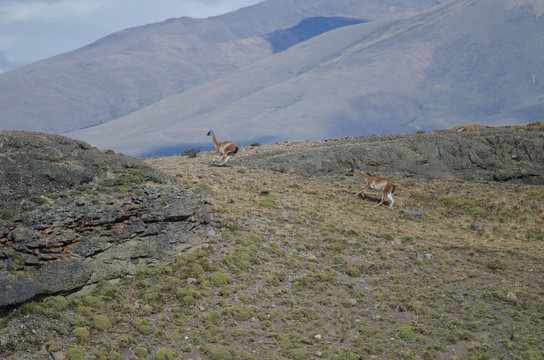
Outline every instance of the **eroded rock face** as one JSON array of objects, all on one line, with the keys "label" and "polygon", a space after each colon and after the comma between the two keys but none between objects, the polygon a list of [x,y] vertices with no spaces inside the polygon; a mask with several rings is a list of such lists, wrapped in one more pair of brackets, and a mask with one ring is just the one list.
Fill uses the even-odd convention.
[{"label": "eroded rock face", "polygon": [[99,281],[136,273],[144,267],[172,262],[176,254],[202,246],[206,239],[208,218],[206,204],[188,190],[171,191],[168,187],[153,186],[144,188],[142,195],[123,198],[105,198],[101,196],[86,196],[76,199],[68,198],[42,206],[11,221],[1,220],[0,228],[0,306],[20,303],[36,296],[71,291]]},{"label": "eroded rock face", "polygon": [[[0,224],[0,308],[24,302],[37,296],[69,292],[99,281],[136,273],[144,267],[172,262],[177,254],[200,247],[206,242],[209,218],[207,203],[187,189],[180,189],[172,179],[136,159],[117,154],[101,152],[83,143],[57,136],[19,132],[0,132],[0,158],[5,177],[2,186],[2,206],[10,212],[4,212]],[[25,179],[36,179],[35,183],[24,186]]]},{"label": "eroded rock face", "polygon": [[441,131],[427,134],[387,135],[358,138],[337,139],[286,146],[276,151],[261,152],[257,149],[242,159],[235,159],[233,163],[285,172],[292,171],[305,175],[317,175],[340,174],[353,167],[372,174],[382,174],[422,178],[457,178],[465,180],[492,180],[539,184],[544,183],[544,126],[529,130],[513,128],[484,128],[471,131]]}]

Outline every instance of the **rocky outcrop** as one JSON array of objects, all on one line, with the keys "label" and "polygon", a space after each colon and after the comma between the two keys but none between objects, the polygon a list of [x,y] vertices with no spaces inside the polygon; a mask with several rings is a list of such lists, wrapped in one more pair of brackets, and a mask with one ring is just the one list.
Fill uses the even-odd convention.
[{"label": "rocky outcrop", "polygon": [[306,175],[342,174],[348,168],[354,167],[369,173],[422,178],[454,177],[465,180],[491,180],[539,184],[544,184],[544,127],[538,126],[530,127],[514,127],[484,128],[471,131],[439,131],[432,133],[401,135],[387,135],[356,138],[335,139],[316,142],[284,144],[276,148],[260,149],[253,149],[253,153],[237,159],[231,163],[285,172],[290,171]]},{"label": "rocky outcrop", "polygon": [[157,183],[167,183],[171,180],[164,174],[148,166],[139,160],[122,154],[117,154],[112,151],[101,151],[81,141],[71,139],[61,136],[34,132],[14,131],[0,131],[0,202],[2,206],[2,216],[9,217],[12,210],[16,210],[22,207],[32,207],[32,202],[39,204],[44,201],[42,197],[53,197],[72,192],[76,194],[87,191],[110,191],[119,186],[134,186],[149,181]]},{"label": "rocky outcrop", "polygon": [[4,175],[1,194],[3,208],[8,210],[0,221],[0,308],[23,302],[38,296],[70,292],[103,279],[110,279],[136,273],[145,267],[173,262],[176,254],[202,246],[210,230],[207,203],[187,189],[180,189],[173,180],[139,160],[110,152],[102,152],[83,143],[57,136],[19,132],[1,132],[0,137],[0,164]]}]

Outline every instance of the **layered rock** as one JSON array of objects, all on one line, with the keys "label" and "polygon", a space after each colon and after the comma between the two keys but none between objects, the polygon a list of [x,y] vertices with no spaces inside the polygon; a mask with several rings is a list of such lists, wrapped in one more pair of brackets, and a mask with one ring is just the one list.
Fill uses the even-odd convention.
[{"label": "layered rock", "polygon": [[269,149],[255,149],[254,153],[235,160],[231,163],[280,171],[292,171],[306,175],[342,174],[348,168],[354,167],[369,173],[422,178],[431,178],[452,177],[464,180],[492,180],[539,184],[544,183],[544,127],[539,126],[513,128],[483,128],[470,131],[441,131],[423,134],[391,135],[326,140],[321,142],[295,143],[290,146],[283,144],[277,148]]},{"label": "layered rock", "polygon": [[202,246],[208,234],[208,208],[206,202],[190,191],[178,187],[174,180],[138,160],[110,152],[102,152],[83,143],[52,135],[18,132],[0,132],[0,162],[4,174],[1,196],[3,210],[9,209],[0,221],[0,308],[23,302],[38,296],[69,292],[99,281],[136,273],[145,267],[173,262],[176,254]]}]

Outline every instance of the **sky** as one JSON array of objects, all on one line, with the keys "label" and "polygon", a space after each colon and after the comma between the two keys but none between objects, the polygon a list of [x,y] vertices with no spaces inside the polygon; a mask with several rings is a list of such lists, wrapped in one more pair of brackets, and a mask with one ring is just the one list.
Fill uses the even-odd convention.
[{"label": "sky", "polygon": [[263,0],[0,0],[0,73],[20,66],[79,48],[112,33],[128,28],[162,21],[169,18],[186,16],[200,18],[218,15],[247,6],[255,4]]}]

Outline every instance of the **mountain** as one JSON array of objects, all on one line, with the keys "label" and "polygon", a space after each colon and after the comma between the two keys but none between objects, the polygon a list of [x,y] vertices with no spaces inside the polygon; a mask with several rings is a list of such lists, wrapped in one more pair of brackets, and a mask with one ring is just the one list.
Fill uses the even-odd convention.
[{"label": "mountain", "polygon": [[[310,24],[304,23],[304,35],[313,36],[338,26],[343,26],[346,21],[334,23],[327,18],[372,19],[420,11],[436,4],[433,0],[341,1],[319,0],[311,1],[269,0],[256,5],[220,16],[203,19],[179,18],[129,29],[108,36],[80,49],[35,63],[0,75],[0,123],[2,128],[62,133],[108,122],[169,96],[223,76],[266,57],[279,50],[274,44],[276,31],[283,30],[284,35],[293,33],[300,22],[308,18],[315,18]],[[292,42],[300,41],[306,37],[287,36]]]},{"label": "mountain", "polygon": [[220,139],[233,140],[243,145],[258,141],[265,142],[408,132],[450,127],[459,123],[470,122],[494,125],[524,123],[542,120],[544,105],[544,76],[542,64],[544,60],[544,5],[534,0],[452,0],[410,17],[378,20],[340,28],[314,37],[230,74],[162,100],[142,109],[102,125],[67,134],[96,145],[139,156],[175,153],[189,146],[204,146],[211,142],[204,136],[208,128],[213,128]]}]

